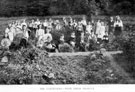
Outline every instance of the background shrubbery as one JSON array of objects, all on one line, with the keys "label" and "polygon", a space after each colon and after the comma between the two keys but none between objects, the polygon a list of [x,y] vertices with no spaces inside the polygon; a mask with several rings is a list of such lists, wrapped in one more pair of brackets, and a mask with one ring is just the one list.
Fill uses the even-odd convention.
[{"label": "background shrubbery", "polygon": [[96,15],[100,14],[105,15],[118,15],[116,14],[125,15],[130,15],[135,14],[134,12],[135,10],[135,5],[134,7],[135,1],[133,0],[122,0],[124,1],[118,0],[69,0],[34,0],[1,0],[0,3],[0,16],[10,16],[8,17],[15,16],[38,16],[55,15],[65,15],[84,14],[89,16],[92,15]]}]

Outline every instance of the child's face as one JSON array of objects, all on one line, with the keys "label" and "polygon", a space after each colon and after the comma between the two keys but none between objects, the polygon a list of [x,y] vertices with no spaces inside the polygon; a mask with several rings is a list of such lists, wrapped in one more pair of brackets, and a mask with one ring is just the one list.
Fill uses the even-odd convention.
[{"label": "child's face", "polygon": [[23,26],[24,31],[27,27],[25,26]]},{"label": "child's face", "polygon": [[108,35],[108,32],[105,32],[106,35]]},{"label": "child's face", "polygon": [[39,28],[42,28],[42,25],[39,25]]},{"label": "child's face", "polygon": [[75,35],[75,33],[70,34],[73,35]]},{"label": "child's face", "polygon": [[13,25],[11,24],[7,25],[10,27]]},{"label": "child's face", "polygon": [[63,35],[59,38],[64,39],[64,35]]},{"label": "child's face", "polygon": [[113,17],[110,17],[111,20],[113,20]]},{"label": "child's face", "polygon": [[104,22],[101,22],[101,25],[104,26]]},{"label": "child's face", "polygon": [[46,29],[47,33],[48,33],[52,30],[49,28]]}]

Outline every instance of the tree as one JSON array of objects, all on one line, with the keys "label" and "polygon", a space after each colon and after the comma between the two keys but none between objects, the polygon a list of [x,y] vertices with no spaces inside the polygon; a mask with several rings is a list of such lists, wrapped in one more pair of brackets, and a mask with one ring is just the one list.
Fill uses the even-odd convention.
[{"label": "tree", "polygon": [[114,4],[114,9],[113,9],[115,14],[119,14],[123,15],[124,14],[128,15],[132,13],[132,6],[131,2],[127,1],[123,1],[119,3],[118,2],[115,6]]},{"label": "tree", "polygon": [[64,15],[81,14],[85,14],[89,16],[94,15],[102,14],[106,15],[115,14],[135,14],[135,0],[100,0],[0,0],[0,16],[39,16],[54,15]]}]

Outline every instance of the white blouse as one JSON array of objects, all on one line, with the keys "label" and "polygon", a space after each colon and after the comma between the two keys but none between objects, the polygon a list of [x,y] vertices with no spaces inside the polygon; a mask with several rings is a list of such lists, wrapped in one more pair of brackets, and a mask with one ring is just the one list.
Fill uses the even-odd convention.
[{"label": "white blouse", "polygon": [[86,31],[90,34],[91,34],[92,26],[93,25],[87,25],[86,27]]},{"label": "white blouse", "polygon": [[38,29],[36,32],[36,37],[39,37],[44,35],[45,33],[43,29]]},{"label": "white blouse", "polygon": [[123,22],[121,21],[115,21],[114,23],[114,27],[119,26],[119,27],[123,27]]},{"label": "white blouse", "polygon": [[16,30],[12,28],[8,29],[10,28],[6,28],[5,32],[5,36],[10,38],[8,39],[12,42],[14,38],[14,30]]}]

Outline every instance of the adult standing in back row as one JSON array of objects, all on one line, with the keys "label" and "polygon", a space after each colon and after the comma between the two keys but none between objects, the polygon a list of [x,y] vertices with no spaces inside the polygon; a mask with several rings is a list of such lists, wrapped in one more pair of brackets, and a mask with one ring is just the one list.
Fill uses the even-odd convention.
[{"label": "adult standing in back row", "polygon": [[110,35],[113,33],[114,29],[114,21],[113,17],[110,17],[110,19],[108,23],[109,28],[108,33]]},{"label": "adult standing in back row", "polygon": [[117,37],[121,35],[123,27],[123,23],[119,16],[116,16],[116,19],[114,23],[114,36]]}]

